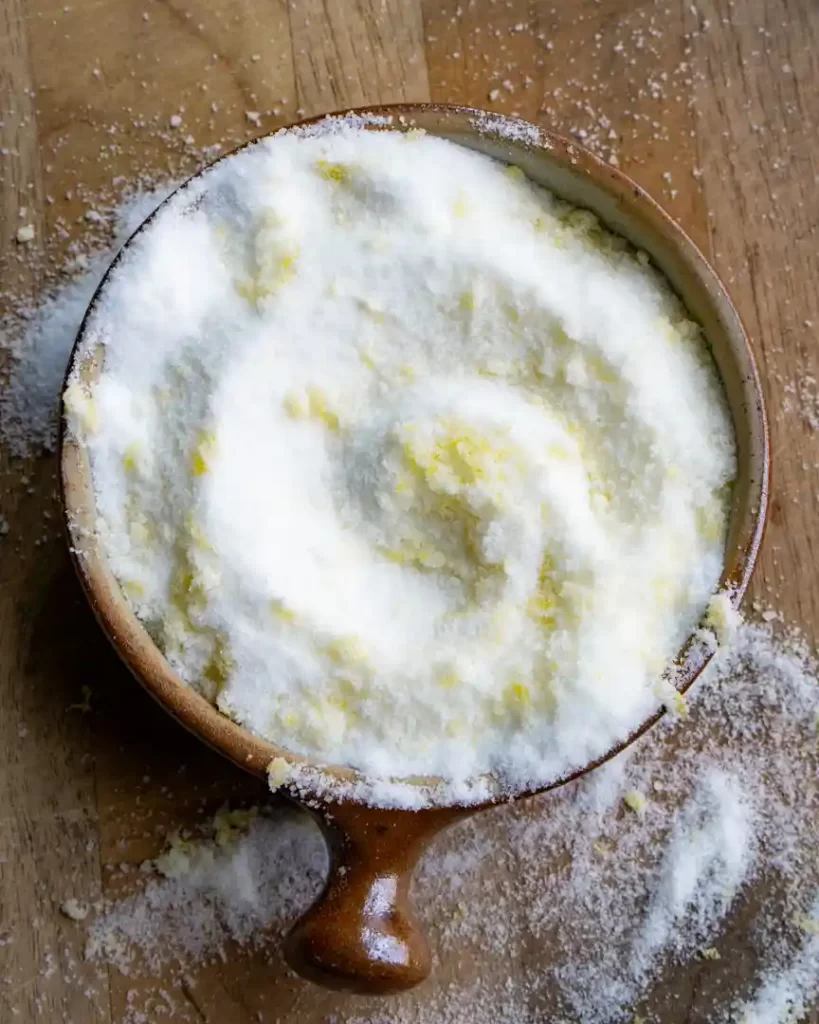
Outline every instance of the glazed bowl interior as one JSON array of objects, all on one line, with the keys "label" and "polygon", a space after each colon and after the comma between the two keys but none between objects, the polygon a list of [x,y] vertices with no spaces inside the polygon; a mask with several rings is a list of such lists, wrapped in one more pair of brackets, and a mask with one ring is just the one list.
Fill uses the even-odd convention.
[{"label": "glazed bowl interior", "polygon": [[[756,367],[742,324],[719,280],[684,232],[637,186],[623,174],[567,140],[516,120],[458,107],[419,105],[357,111],[365,128],[421,129],[520,167],[527,176],[573,204],[591,210],[608,227],[646,253],[671,284],[693,318],[701,324],[726,392],[736,437],[738,464],[721,587],[737,606],[747,586],[762,537],[767,504],[769,461],[766,417]],[[95,502],[87,451],[67,433],[63,415],[61,437],[61,477],[64,506],[72,556],[85,593],[105,633],[139,681],[183,725],[239,765],[262,777],[274,756],[302,765],[307,760],[256,736],[231,721],[176,675],[127,603],[95,539]],[[683,693],[708,661],[709,649],[691,639],[677,657],[678,687]],[[99,288],[81,328],[68,372],[82,353],[80,374],[90,386],[101,370],[101,351],[83,352],[83,339],[90,315],[116,261]],[[619,752],[655,722],[660,713],[653,715],[621,743],[593,763],[552,781],[551,786],[565,782]],[[356,778],[347,767],[322,768],[322,774],[342,781]],[[425,785],[433,780],[407,780]]]}]

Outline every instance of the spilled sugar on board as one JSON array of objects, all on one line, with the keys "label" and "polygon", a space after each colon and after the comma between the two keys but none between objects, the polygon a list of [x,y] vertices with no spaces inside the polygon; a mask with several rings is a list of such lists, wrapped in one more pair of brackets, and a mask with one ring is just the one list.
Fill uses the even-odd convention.
[{"label": "spilled sugar on board", "polygon": [[[819,869],[815,857],[815,822],[819,807],[817,732],[818,663],[798,635],[766,623],[740,626],[733,648],[723,651],[696,688],[686,716],[668,717],[640,745],[565,789],[472,819],[440,839],[423,861],[416,884],[416,900],[438,951],[440,981],[422,995],[401,996],[386,1010],[338,1017],[349,1024],[456,1024],[468,1004],[473,1024],[540,1024],[544,1018],[598,1024],[662,1018],[662,980],[666,973],[699,964],[717,980],[697,1011],[703,1019],[736,1024],[779,1024],[797,1020],[819,992]],[[179,963],[184,973],[221,954],[230,943],[276,952],[282,932],[319,892],[327,864],[324,844],[308,816],[274,806],[248,812],[223,811],[196,836],[174,837],[163,855],[145,867],[150,875],[131,896],[103,904],[87,926],[87,955],[137,974]],[[736,941],[724,938],[738,916],[746,934],[742,970],[738,970]],[[507,965],[515,961],[515,983],[509,983]]]}]

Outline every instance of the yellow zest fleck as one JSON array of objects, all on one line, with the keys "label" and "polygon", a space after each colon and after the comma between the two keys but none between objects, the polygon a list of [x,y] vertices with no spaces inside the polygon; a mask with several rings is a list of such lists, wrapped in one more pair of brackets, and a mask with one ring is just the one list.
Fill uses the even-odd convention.
[{"label": "yellow zest fleck", "polygon": [[673,693],[669,695],[669,701],[675,713],[679,715],[679,717],[684,718],[688,716],[689,710],[684,695],[674,688]]},{"label": "yellow zest fleck", "polygon": [[459,302],[459,307],[462,311],[469,312],[474,311],[475,307],[475,297],[473,291],[465,291],[460,295]]},{"label": "yellow zest fleck", "polygon": [[185,524],[185,528],[191,540],[195,546],[203,550],[210,551],[214,551],[201,525],[196,521],[191,513],[186,517]]},{"label": "yellow zest fleck", "polygon": [[587,360],[589,371],[600,381],[607,384],[613,384],[618,382],[618,376],[610,366],[605,361],[602,356],[596,355],[590,355]]},{"label": "yellow zest fleck", "polygon": [[499,359],[491,359],[480,365],[478,371],[481,376],[492,378],[498,378],[506,376],[511,376],[517,373],[519,369],[519,364]]},{"label": "yellow zest fleck", "polygon": [[510,164],[505,167],[504,174],[511,179],[521,181],[526,179],[525,172],[517,165]]},{"label": "yellow zest fleck", "polygon": [[330,643],[325,648],[325,652],[330,659],[338,664],[366,664],[368,659],[366,648],[360,638],[352,636],[338,638]]},{"label": "yellow zest fleck", "polygon": [[624,803],[628,809],[635,813],[641,814],[647,806],[648,802],[643,793],[635,789],[626,793],[623,799]]},{"label": "yellow zest fleck", "polygon": [[462,219],[467,215],[468,209],[466,201],[463,197],[459,197],[453,204],[453,212],[456,218]]},{"label": "yellow zest fleck", "polygon": [[83,388],[77,381],[67,387],[64,393],[64,403],[66,408],[78,422],[86,433],[92,434],[97,431],[99,424],[98,408],[94,399],[85,392]]},{"label": "yellow zest fleck", "polygon": [[548,447],[547,452],[550,457],[558,461],[567,461],[571,458],[569,451],[561,445],[553,444]]},{"label": "yellow zest fleck", "polygon": [[728,594],[723,592],[715,595],[710,599],[705,618],[705,625],[714,632],[718,642],[721,646],[728,645],[732,640],[737,629],[742,621],[740,614],[734,607]]},{"label": "yellow zest fleck", "polygon": [[452,669],[442,671],[437,674],[437,681],[442,688],[447,689],[453,689],[461,684],[461,679],[457,673]]},{"label": "yellow zest fleck", "polygon": [[358,299],[358,306],[364,311],[377,323],[383,323],[385,319],[385,315],[383,311],[377,303],[373,301],[365,299]]},{"label": "yellow zest fleck", "polygon": [[700,955],[703,959],[711,961],[717,961],[721,960],[721,953],[714,947],[707,947],[700,950]]},{"label": "yellow zest fleck", "polygon": [[270,294],[268,290],[262,286],[259,282],[252,279],[245,279],[235,282],[235,289],[238,295],[250,304],[256,306],[265,298]]},{"label": "yellow zest fleck", "polygon": [[404,442],[403,449],[408,462],[430,481],[437,477],[464,485],[469,485],[493,475],[509,457],[511,453],[509,449],[493,443],[466,424],[453,420],[442,424],[444,428],[437,442],[425,448],[413,441]]},{"label": "yellow zest fleck", "polygon": [[273,790],[280,788],[283,784],[287,782],[293,772],[290,763],[281,757],[276,757],[272,759],[267,768],[267,773],[269,786]]},{"label": "yellow zest fleck", "polygon": [[258,815],[258,810],[255,806],[247,809],[230,809],[224,807],[216,813],[214,820],[214,838],[217,846],[224,846],[234,843],[247,833],[252,822]]},{"label": "yellow zest fleck", "polygon": [[612,851],[611,843],[604,839],[596,839],[593,843],[593,849],[599,854],[603,856],[609,855]]},{"label": "yellow zest fleck", "polygon": [[338,699],[343,701],[346,706],[350,701],[359,699],[369,694],[370,689],[367,683],[360,679],[342,676],[336,679],[335,683],[338,694]]},{"label": "yellow zest fleck", "polygon": [[216,439],[215,433],[208,431],[202,431],[199,436],[198,442],[191,455],[191,465],[194,475],[201,476],[209,472],[210,468],[210,461],[215,453]]},{"label": "yellow zest fleck", "polygon": [[140,450],[138,443],[131,443],[125,450],[123,454],[122,461],[123,468],[128,473],[133,473],[136,469]]},{"label": "yellow zest fleck", "polygon": [[144,596],[144,588],[138,581],[125,579],[120,581],[120,587],[127,597],[133,600],[137,600]]},{"label": "yellow zest fleck", "polygon": [[710,505],[698,507],[695,512],[695,519],[697,531],[703,539],[710,543],[715,543],[721,539],[724,531],[724,514],[722,508],[715,503]]},{"label": "yellow zest fleck", "polygon": [[238,294],[250,304],[257,307],[266,299],[279,290],[295,276],[300,253],[298,247],[284,252],[278,251],[268,252],[259,236],[264,234],[260,231],[256,241],[257,250],[261,250],[258,259],[258,268],[254,277],[234,282],[234,287]]},{"label": "yellow zest fleck", "polygon": [[183,566],[178,571],[173,580],[171,589],[174,602],[182,609],[186,610],[192,599],[196,599],[204,597],[203,589],[190,569]]},{"label": "yellow zest fleck", "polygon": [[336,711],[344,713],[348,713],[350,709],[349,706],[349,700],[340,694],[332,694],[327,697],[327,705]]},{"label": "yellow zest fleck", "polygon": [[819,917],[806,915],[799,915],[794,918],[794,922],[800,930],[810,935],[819,935]]},{"label": "yellow zest fleck", "polygon": [[339,417],[329,408],[326,395],[319,388],[311,387],[303,391],[291,391],[283,398],[283,406],[287,414],[294,419],[312,418],[321,420],[332,432],[337,432],[339,428]]},{"label": "yellow zest fleck", "polygon": [[203,678],[213,685],[211,699],[218,695],[234,668],[234,663],[226,646],[220,643],[209,660],[203,672]]},{"label": "yellow zest fleck", "polygon": [[283,406],[286,412],[291,418],[296,419],[306,418],[310,414],[309,401],[304,393],[292,391],[285,395],[283,402]]},{"label": "yellow zest fleck", "polygon": [[553,333],[553,340],[556,345],[561,346],[565,346],[569,345],[573,342],[563,327],[557,327]]},{"label": "yellow zest fleck", "polygon": [[502,307],[504,313],[509,320],[513,323],[518,323],[520,319],[520,315],[518,310],[512,303],[504,303]]},{"label": "yellow zest fleck", "polygon": [[564,223],[580,234],[586,233],[595,229],[599,223],[597,218],[594,214],[587,210],[574,208],[569,211],[562,219]]},{"label": "yellow zest fleck", "polygon": [[339,163],[333,163],[323,160],[319,160],[316,164],[316,168],[321,177],[335,182],[341,184],[348,180],[350,173],[349,167]]},{"label": "yellow zest fleck", "polygon": [[556,627],[557,610],[561,597],[560,587],[555,578],[554,573],[555,565],[552,557],[547,552],[543,557],[538,577],[537,592],[527,601],[527,612],[543,629],[552,630]]},{"label": "yellow zest fleck", "polygon": [[526,610],[530,617],[537,622],[540,627],[548,631],[556,629],[556,621],[555,606],[553,600],[544,594],[539,594],[527,600]]},{"label": "yellow zest fleck", "polygon": [[663,339],[672,346],[680,340],[677,332],[667,317],[659,317],[656,322],[659,332]]},{"label": "yellow zest fleck", "polygon": [[323,421],[329,430],[333,432],[337,432],[339,428],[339,418],[328,406],[326,395],[319,388],[311,387],[307,392],[309,402],[310,414],[314,417]]},{"label": "yellow zest fleck", "polygon": [[271,614],[281,621],[289,623],[294,622],[297,616],[295,612],[289,608],[281,600],[275,599],[270,602]]},{"label": "yellow zest fleck", "polygon": [[292,275],[295,271],[295,267],[299,253],[295,252],[293,253],[282,256],[278,262],[278,268],[280,273],[287,274],[288,277]]},{"label": "yellow zest fleck", "polygon": [[400,368],[399,373],[400,377],[406,381],[411,382],[415,380],[417,375],[415,367],[410,364],[405,364]]},{"label": "yellow zest fleck", "polygon": [[447,564],[447,558],[443,553],[431,547],[417,541],[407,540],[402,548],[381,548],[382,552],[387,559],[397,564],[406,565],[411,565],[424,570],[434,570],[443,569]]},{"label": "yellow zest fleck", "polygon": [[528,687],[524,684],[518,681],[513,681],[508,684],[503,692],[503,700],[505,705],[510,708],[528,708],[531,704],[531,693]]}]

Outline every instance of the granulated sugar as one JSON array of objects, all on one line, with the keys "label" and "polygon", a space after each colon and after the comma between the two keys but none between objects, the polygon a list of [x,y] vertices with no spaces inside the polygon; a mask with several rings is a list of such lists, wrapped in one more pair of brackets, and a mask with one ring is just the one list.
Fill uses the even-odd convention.
[{"label": "granulated sugar", "polygon": [[306,815],[287,809],[260,812],[220,812],[212,823],[206,823],[199,838],[174,836],[165,855],[142,867],[162,877],[151,879],[137,896],[103,906],[90,929],[86,957],[114,964],[124,973],[129,973],[135,962],[153,972],[171,961],[185,967],[224,956],[227,943],[254,948],[269,943],[283,924],[304,910],[319,890],[328,864],[324,842]]},{"label": "granulated sugar", "polygon": [[17,303],[10,313],[0,320],[0,353],[8,353],[8,361],[0,375],[0,443],[15,457],[53,450],[56,442],[60,390],[69,354],[91,298],[117,250],[144,219],[162,202],[175,186],[168,184],[153,190],[132,193],[119,207],[107,212],[113,238],[109,248],[75,257],[67,269],[71,275],[67,282],[39,300],[37,304]]},{"label": "granulated sugar", "polygon": [[[819,797],[816,748],[817,664],[793,635],[774,642],[770,627],[745,626],[740,630],[735,650],[724,655],[697,687],[689,718],[666,721],[641,745],[563,793],[501,813],[509,818],[502,849],[494,837],[491,843],[492,878],[488,878],[484,907],[494,909],[481,924],[463,893],[464,924],[445,927],[444,939],[454,945],[477,937],[497,955],[517,957],[541,944],[544,957],[534,958],[523,998],[509,1021],[539,1020],[520,1009],[542,1000],[569,1019],[596,1022],[618,1019],[637,1004],[644,990],[658,981],[669,961],[688,961],[702,950],[720,946],[720,935],[755,881],[769,896],[746,929],[759,964],[756,985],[764,986],[805,938],[794,920],[812,906],[819,882],[813,848]],[[622,811],[623,794],[632,789],[647,795],[643,816]],[[819,985],[819,962],[800,962],[803,994]],[[463,829],[480,847],[484,820]],[[788,940],[776,957],[769,936],[785,932]],[[499,871],[511,888],[504,893],[491,890]],[[732,1001],[745,993],[730,993],[731,967],[723,981]],[[717,1010],[727,1015],[733,1009],[725,1000]],[[444,920],[445,903],[436,898],[436,908]],[[458,1019],[444,1011],[438,1020]],[[492,1001],[488,990],[479,1001]]]},{"label": "granulated sugar", "polygon": [[[222,161],[178,193],[136,240],[105,285],[65,396],[72,432],[88,451],[98,514],[95,539],[130,604],[179,676],[252,732],[321,764],[347,764],[373,783],[368,802],[401,802],[392,781],[426,774],[444,779],[429,800],[485,800],[490,771],[504,793],[544,784],[602,754],[659,706],[658,679],[703,615],[722,572],[729,486],[736,471],[733,432],[722,389],[702,333],[650,261],[583,211],[530,182],[520,170],[421,130],[372,132],[333,118],[328,125],[277,134]],[[92,356],[103,364],[92,384],[82,377]]]},{"label": "granulated sugar", "polygon": [[[441,838],[422,863],[416,884],[417,903],[439,953],[438,982],[367,1012],[333,1018],[349,1024],[541,1024],[546,1020],[589,1024],[662,1018],[662,978],[699,960],[711,961],[720,983],[697,1007],[697,1019],[753,1024],[776,1024],[797,1018],[819,991],[819,868],[815,855],[815,825],[819,804],[816,716],[819,705],[819,665],[798,636],[766,625],[742,625],[733,650],[721,654],[696,689],[687,718],[668,718],[635,748],[568,788],[476,817]],[[305,816],[279,811],[237,822],[225,838],[190,846],[186,874],[176,852],[159,864],[175,877],[149,881],[143,892],[105,908],[90,927],[90,952],[127,968],[140,955],[156,970],[170,963],[217,957],[230,940],[253,946],[262,927],[277,931],[316,894],[325,862],[318,832]],[[630,791],[644,795],[645,809],[633,813],[623,801]],[[739,962],[732,921],[742,919],[743,963]]]},{"label": "granulated sugar", "polygon": [[814,432],[819,431],[819,389],[816,378],[810,374],[803,374],[796,380],[783,386],[785,397],[783,401],[783,412],[791,414],[796,413],[807,427]]},{"label": "granulated sugar", "polygon": [[780,949],[781,966],[774,970],[764,973],[757,985],[752,998],[738,1001],[736,1007],[737,1018],[744,1024],[778,1024],[806,1019],[819,989],[819,899],[807,921],[798,919],[804,933],[802,940],[794,949]]}]

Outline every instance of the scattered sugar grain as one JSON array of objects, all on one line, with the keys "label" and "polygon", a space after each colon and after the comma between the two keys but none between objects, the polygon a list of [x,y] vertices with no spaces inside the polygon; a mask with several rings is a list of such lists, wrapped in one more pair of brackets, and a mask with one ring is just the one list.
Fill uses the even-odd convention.
[{"label": "scattered sugar grain", "polygon": [[0,349],[8,353],[7,379],[0,389],[0,444],[13,456],[33,455],[42,450],[53,451],[56,443],[59,394],[69,355],[89,303],[101,279],[119,248],[141,222],[167,197],[175,185],[169,184],[157,189],[130,194],[111,214],[112,243],[108,249],[92,253],[80,262],[80,272],[32,305],[21,304],[0,322]]},{"label": "scattered sugar grain", "polygon": [[88,916],[89,908],[87,904],[79,901],[74,897],[64,900],[60,906],[60,910],[63,915],[74,921],[83,921]]},{"label": "scattered sugar grain", "polygon": [[[719,1002],[697,1011],[714,1024],[785,1024],[819,996],[819,937],[804,923],[819,919],[819,867],[815,858],[815,823],[819,808],[819,757],[815,717],[819,702],[819,664],[800,634],[781,628],[745,623],[739,627],[732,647],[721,651],[692,696],[688,720],[666,719],[640,743],[587,777],[556,792],[475,817],[441,837],[422,861],[416,884],[416,903],[439,953],[438,977],[421,993],[396,997],[388,1007],[340,1013],[337,1024],[463,1024],[463,1006],[470,1006],[470,1024],[542,1024],[543,1020],[570,1020],[579,1024],[626,1024],[636,1019],[662,1019],[668,972],[698,959],[706,970],[722,968],[734,916],[742,915],[745,953],[733,948],[731,957],[748,956],[755,965],[750,989],[743,970],[720,975]],[[284,928],[319,890],[327,862],[317,830],[305,815],[275,811],[249,818],[220,848],[217,825],[185,851],[185,869],[156,879],[157,861],[143,891],[109,905],[91,926],[90,953],[131,971],[141,956],[156,970],[177,962],[213,958],[232,939],[252,948],[259,920]],[[621,813],[627,792],[654,790],[651,815]],[[249,862],[257,882],[248,901],[246,866]]]}]

